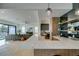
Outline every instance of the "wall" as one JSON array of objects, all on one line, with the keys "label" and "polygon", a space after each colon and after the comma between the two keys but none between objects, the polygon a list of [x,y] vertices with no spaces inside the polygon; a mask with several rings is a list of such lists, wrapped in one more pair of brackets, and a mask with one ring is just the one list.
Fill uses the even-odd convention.
[{"label": "wall", "polygon": [[33,25],[34,25],[34,32],[36,36],[40,36],[40,25],[41,23],[39,18],[38,11],[34,11],[34,13],[35,21]]},{"label": "wall", "polygon": [[42,22],[40,23],[45,24],[49,24],[50,20],[51,19],[44,19],[40,21]]},{"label": "wall", "polygon": [[57,17],[53,17],[52,20],[52,31],[53,33],[51,34],[56,35],[58,34],[58,21],[59,19]]}]

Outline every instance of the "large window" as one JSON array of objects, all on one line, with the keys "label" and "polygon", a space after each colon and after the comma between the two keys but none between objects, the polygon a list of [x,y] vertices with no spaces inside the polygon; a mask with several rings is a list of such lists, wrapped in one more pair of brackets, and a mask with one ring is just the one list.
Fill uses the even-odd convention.
[{"label": "large window", "polygon": [[7,36],[9,34],[15,34],[16,27],[14,26],[4,24],[0,24],[0,46],[1,46],[5,44],[5,36]]},{"label": "large window", "polygon": [[8,25],[0,24],[0,46],[4,45],[5,43],[5,36],[7,36],[8,32]]},{"label": "large window", "polygon": [[16,30],[16,27],[11,25],[1,24],[0,25],[0,40],[4,39],[6,35],[7,36],[9,34],[15,34]]},{"label": "large window", "polygon": [[7,37],[8,31],[8,26],[6,25],[0,24],[0,40],[4,39],[5,37],[6,35]]}]

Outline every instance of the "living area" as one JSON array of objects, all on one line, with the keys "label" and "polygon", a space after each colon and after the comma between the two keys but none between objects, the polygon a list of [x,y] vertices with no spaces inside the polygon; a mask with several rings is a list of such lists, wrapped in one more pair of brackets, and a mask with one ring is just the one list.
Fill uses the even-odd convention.
[{"label": "living area", "polygon": [[[74,8],[79,4],[65,3],[67,4],[61,3],[49,3],[51,4],[47,3],[41,3],[31,4],[33,3],[26,4],[28,3],[24,4],[20,4],[14,3],[16,4],[10,4],[6,3],[4,4],[0,4],[1,5],[0,8],[1,6],[0,13],[0,49],[2,49],[2,51],[0,53],[1,54],[3,53],[3,55],[7,55],[7,54],[10,55],[9,53],[9,49],[11,54],[12,53],[19,55],[20,50],[21,52],[22,53],[26,53],[25,54],[29,51],[30,54],[30,51],[33,53],[33,50],[31,50],[28,49],[79,49],[79,21],[78,15],[77,14],[76,16],[74,12],[79,8]],[[52,11],[48,8],[48,4],[52,10]],[[52,13],[48,13],[49,10]],[[27,49],[27,52],[25,52],[25,50],[26,51]],[[6,54],[5,54],[4,52],[6,52]],[[24,50],[24,52],[21,51],[23,51]]]}]

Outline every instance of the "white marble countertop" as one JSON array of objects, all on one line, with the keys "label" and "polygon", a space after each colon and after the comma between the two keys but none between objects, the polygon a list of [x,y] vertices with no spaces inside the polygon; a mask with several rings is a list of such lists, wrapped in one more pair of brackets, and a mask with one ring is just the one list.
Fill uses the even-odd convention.
[{"label": "white marble countertop", "polygon": [[33,49],[79,49],[79,41],[77,40],[73,40],[69,38],[60,37],[58,36],[60,40],[48,40],[50,39],[47,40],[42,37],[40,37],[32,36],[32,37],[25,41],[8,41],[8,42],[7,46],[11,47],[15,47],[18,48],[16,47],[24,49],[30,49],[28,48]]}]

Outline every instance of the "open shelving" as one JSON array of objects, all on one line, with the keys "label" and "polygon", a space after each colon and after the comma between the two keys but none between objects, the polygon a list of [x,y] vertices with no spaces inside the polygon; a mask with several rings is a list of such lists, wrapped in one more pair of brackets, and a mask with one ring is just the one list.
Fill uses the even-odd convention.
[{"label": "open shelving", "polygon": [[[79,23],[78,26],[73,26],[73,31],[68,28],[72,27],[67,24],[71,24],[69,23],[73,24],[77,22],[79,22],[79,19],[68,20],[68,18],[67,17],[63,17],[63,19],[61,16],[59,24],[61,26],[59,28],[60,36],[69,37],[69,35],[73,36],[73,35],[77,38],[79,38]],[[69,33],[70,30],[71,33]]]},{"label": "open shelving", "polygon": [[63,24],[70,23],[79,22],[79,19],[72,19],[74,20],[70,20],[60,23],[62,22],[58,23],[61,25]]}]

